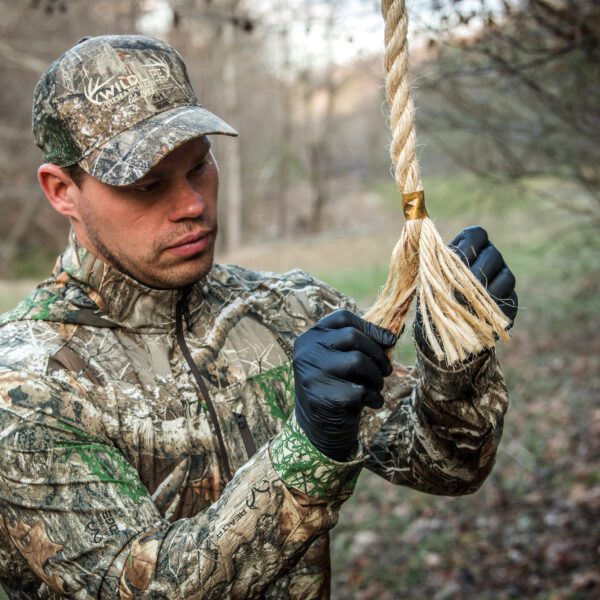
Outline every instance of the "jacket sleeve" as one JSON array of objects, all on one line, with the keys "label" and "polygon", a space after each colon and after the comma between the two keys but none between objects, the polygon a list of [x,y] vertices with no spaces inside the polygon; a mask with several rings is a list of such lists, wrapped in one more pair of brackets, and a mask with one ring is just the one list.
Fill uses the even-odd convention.
[{"label": "jacket sleeve", "polygon": [[291,418],[280,433],[237,472],[217,502],[195,517],[168,523],[161,516],[135,470],[115,447],[93,427],[85,427],[99,415],[80,414],[77,423],[61,415],[60,406],[71,401],[79,406],[83,390],[76,380],[0,371],[0,539],[7,537],[47,588],[66,597],[81,599],[187,598],[252,598],[260,595],[278,576],[300,558],[314,539],[335,525],[341,503],[351,495],[363,461],[337,463],[318,453]]},{"label": "jacket sleeve", "polygon": [[[470,362],[462,364],[454,370],[443,369],[431,362],[415,343],[417,356],[416,367],[408,369],[400,364],[395,364],[394,374],[387,378],[384,391],[384,406],[378,410],[367,409],[363,412],[360,437],[366,456],[365,466],[391,482],[429,493],[444,495],[459,495],[474,492],[479,488],[492,469],[502,433],[503,418],[508,406],[508,393],[494,351],[484,352]],[[341,307],[358,312],[353,300],[325,284],[316,282],[320,289],[321,301],[327,312]],[[314,321],[325,315],[314,314]]]},{"label": "jacket sleeve", "polygon": [[361,427],[361,438],[366,454],[366,467],[393,483],[407,486],[425,492],[443,495],[461,495],[476,491],[491,471],[502,432],[503,418],[508,405],[508,396],[502,373],[493,350],[484,352],[469,363],[463,363],[455,370],[444,370],[427,359],[417,346],[417,368],[410,369],[397,365],[386,383],[383,408],[377,411],[365,411]]}]

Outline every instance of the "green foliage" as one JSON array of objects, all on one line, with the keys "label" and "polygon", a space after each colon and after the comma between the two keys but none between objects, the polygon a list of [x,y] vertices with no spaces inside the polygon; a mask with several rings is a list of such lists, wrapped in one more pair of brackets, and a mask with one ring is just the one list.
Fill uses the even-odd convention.
[{"label": "green foliage", "polygon": [[[524,192],[522,188],[510,184],[500,185],[492,179],[482,179],[470,174],[457,170],[454,175],[426,177],[424,183],[427,207],[431,217],[436,220],[454,218],[458,215],[462,217],[473,215],[479,218],[490,215],[497,217],[522,208],[523,204],[531,202],[533,198],[531,192]],[[387,207],[398,211],[402,211],[402,198],[394,181],[386,181],[374,184],[374,191],[380,195]]]},{"label": "green foliage", "polygon": [[374,299],[378,289],[384,285],[388,274],[388,264],[370,266],[360,266],[359,268],[343,269],[316,271],[314,274],[319,278],[345,294],[353,298],[362,306],[368,306]]}]

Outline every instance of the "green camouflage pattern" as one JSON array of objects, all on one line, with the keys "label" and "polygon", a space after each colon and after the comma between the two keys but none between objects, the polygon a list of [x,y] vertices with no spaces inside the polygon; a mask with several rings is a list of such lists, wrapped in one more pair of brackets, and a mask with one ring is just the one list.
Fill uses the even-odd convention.
[{"label": "green camouflage pattern", "polygon": [[[357,309],[351,300],[299,270],[280,275],[218,265],[186,294],[184,338],[206,385],[216,424],[176,338],[176,307],[182,291],[150,289],[110,267],[79,246],[72,235],[67,251],[59,259],[52,276],[0,322],[0,582],[15,599],[70,597],[128,600],[138,598],[255,598],[312,599],[329,597],[330,576],[328,531],[336,524],[341,504],[349,498],[363,466],[395,483],[437,494],[463,494],[476,490],[492,468],[508,399],[496,358],[491,352],[452,372],[438,368],[420,354],[417,366],[409,369],[397,364],[385,387],[383,408],[365,411],[355,460],[339,464],[312,447],[293,417],[293,375],[290,362],[295,338],[324,315],[338,308]],[[225,457],[220,448],[216,427],[222,432]]]},{"label": "green camouflage pattern", "polygon": [[193,138],[210,134],[238,135],[234,129],[199,104],[189,81],[185,65],[177,52],[165,43],[150,37],[134,35],[89,37],[64,54],[47,69],[36,86],[33,108],[33,131],[36,142],[43,152],[45,161],[64,166],[77,163],[91,175],[109,185],[126,185],[142,177],[157,163],[176,147]]},{"label": "green camouflage pattern", "polygon": [[333,489],[337,495],[342,491],[346,491],[351,494],[354,488],[362,466],[359,461],[354,472],[344,471],[340,479],[339,464],[325,456],[310,442],[292,415],[287,424],[287,436],[277,436],[272,446],[271,455],[273,465],[276,471],[281,474],[288,486],[302,491],[307,494],[324,499],[335,499],[330,495]]}]

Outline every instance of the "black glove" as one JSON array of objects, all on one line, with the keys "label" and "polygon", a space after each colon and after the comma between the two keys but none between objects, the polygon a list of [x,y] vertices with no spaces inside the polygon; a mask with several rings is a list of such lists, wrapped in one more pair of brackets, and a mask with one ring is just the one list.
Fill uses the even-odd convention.
[{"label": "black glove", "polygon": [[[462,230],[450,243],[449,247],[458,254],[462,261],[482,284],[504,313],[510,320],[509,329],[513,325],[518,309],[518,299],[515,289],[515,277],[505,262],[501,254],[488,239],[488,234],[482,227],[473,226]],[[415,338],[421,349],[429,356],[430,352],[424,338],[422,323],[422,317],[417,304],[417,315],[415,321]],[[456,298],[463,304],[468,304],[460,295]]]},{"label": "black glove", "polygon": [[328,457],[338,461],[344,461],[355,448],[358,437],[360,416],[364,407],[379,408],[383,405],[383,398],[380,393],[383,387],[384,377],[392,373],[392,366],[385,352],[386,348],[394,345],[396,338],[391,332],[376,326],[345,310],[339,310],[322,319],[295,340],[293,363],[296,395],[295,412],[297,421],[313,445]]}]

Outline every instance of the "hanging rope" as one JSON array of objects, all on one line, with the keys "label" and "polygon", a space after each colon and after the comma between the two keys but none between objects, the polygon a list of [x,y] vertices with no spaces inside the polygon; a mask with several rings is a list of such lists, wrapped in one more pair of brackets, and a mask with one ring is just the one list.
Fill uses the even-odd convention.
[{"label": "hanging rope", "polygon": [[[487,348],[493,347],[497,338],[508,339],[507,328],[509,321],[460,258],[446,246],[427,213],[416,153],[416,138],[414,124],[414,107],[409,81],[407,32],[408,28],[407,12],[404,0],[382,0],[382,13],[385,20],[385,47],[386,93],[392,133],[391,156],[395,171],[395,180],[402,194],[405,223],[400,238],[393,251],[388,279],[377,300],[364,317],[368,320],[389,329],[398,335],[403,331],[407,313],[416,295],[422,316],[425,336],[437,358],[451,365]],[[457,301],[457,293],[466,301],[467,305]]]}]

